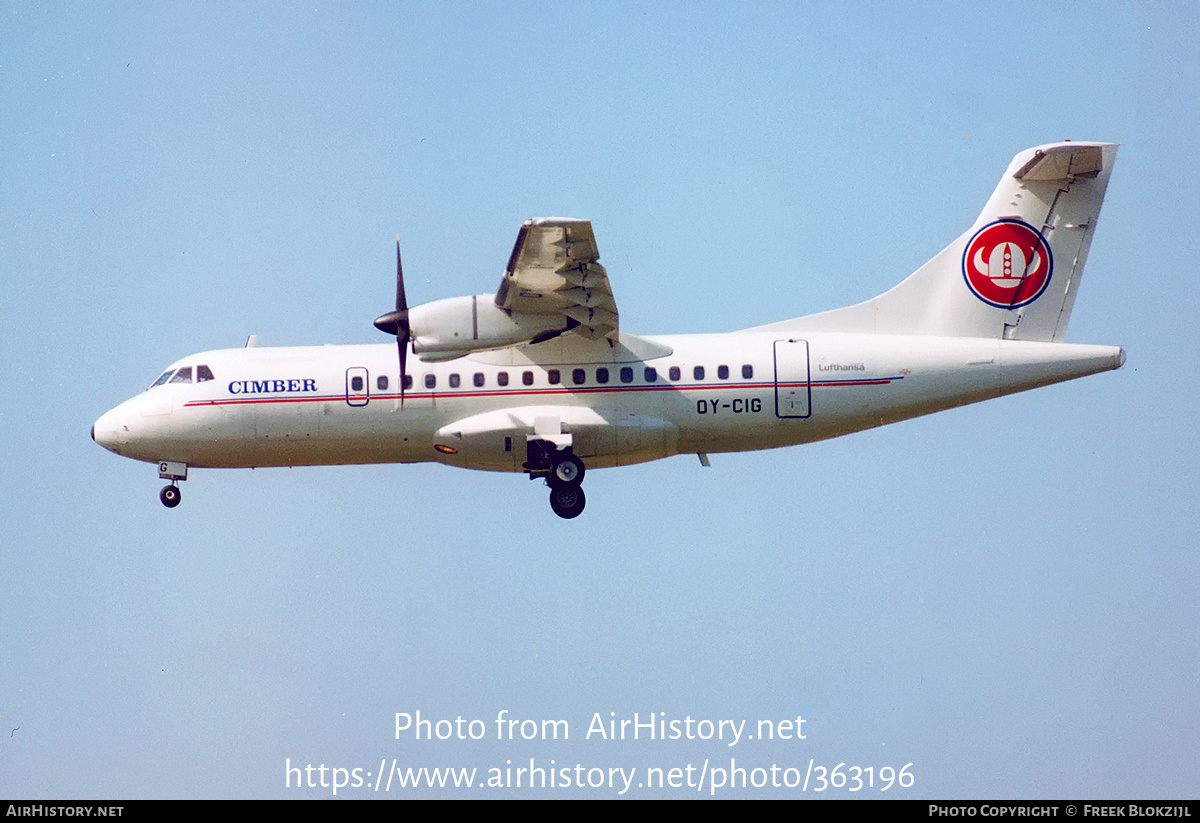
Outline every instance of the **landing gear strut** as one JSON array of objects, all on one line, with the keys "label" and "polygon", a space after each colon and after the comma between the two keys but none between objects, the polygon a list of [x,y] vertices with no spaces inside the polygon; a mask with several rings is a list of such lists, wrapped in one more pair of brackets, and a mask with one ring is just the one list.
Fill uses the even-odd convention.
[{"label": "landing gear strut", "polygon": [[580,485],[586,472],[583,461],[573,453],[569,447],[559,449],[553,443],[543,440],[535,440],[528,443],[528,460],[524,465],[531,478],[543,477],[550,488],[550,504],[555,514],[565,519],[577,517],[584,509],[586,497]]}]

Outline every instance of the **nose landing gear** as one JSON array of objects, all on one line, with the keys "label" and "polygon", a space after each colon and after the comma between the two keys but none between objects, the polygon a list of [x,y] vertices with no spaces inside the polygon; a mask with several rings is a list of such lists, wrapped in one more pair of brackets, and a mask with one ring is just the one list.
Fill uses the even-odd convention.
[{"label": "nose landing gear", "polygon": [[163,487],[160,493],[160,500],[165,507],[172,508],[178,506],[181,501],[181,492],[176,482],[187,479],[187,464],[173,461],[160,461],[159,466],[159,478],[171,481],[169,485]]}]

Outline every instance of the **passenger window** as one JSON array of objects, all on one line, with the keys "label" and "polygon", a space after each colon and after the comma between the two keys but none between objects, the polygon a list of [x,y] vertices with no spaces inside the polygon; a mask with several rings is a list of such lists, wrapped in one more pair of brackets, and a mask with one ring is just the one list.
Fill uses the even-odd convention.
[{"label": "passenger window", "polygon": [[207,365],[198,365],[196,373],[196,383],[210,381],[215,379],[213,374]]},{"label": "passenger window", "polygon": [[507,372],[502,371],[498,373],[497,378],[497,382],[499,386],[507,386],[509,382],[509,376]]},{"label": "passenger window", "polygon": [[657,378],[657,372],[655,367],[646,367],[644,371],[644,381],[650,383],[656,382]]},{"label": "passenger window", "polygon": [[548,384],[555,385],[559,384],[561,379],[559,369],[550,369],[547,373]]},{"label": "passenger window", "polygon": [[362,392],[364,385],[363,377],[355,375],[351,379],[351,390],[354,392]]},{"label": "passenger window", "polygon": [[586,382],[586,371],[580,367],[573,370],[572,377],[573,381],[577,386]]},{"label": "passenger window", "polygon": [[425,388],[430,389],[434,389],[436,386],[436,375],[432,373],[427,373],[424,378],[424,382]]},{"label": "passenger window", "polygon": [[598,383],[605,384],[609,381],[609,370],[606,368],[598,368],[596,371],[596,379]]},{"label": "passenger window", "polygon": [[748,364],[742,366],[742,371],[741,371],[743,379],[751,379],[753,376],[753,366]]},{"label": "passenger window", "polygon": [[729,378],[729,367],[726,365],[720,365],[718,368],[718,378],[724,380]]},{"label": "passenger window", "polygon": [[702,366],[695,366],[693,370],[694,380],[703,380],[705,376],[705,368]]},{"label": "passenger window", "polygon": [[403,386],[405,390],[412,389],[414,385],[414,377],[410,374],[405,374],[403,380]]},{"label": "passenger window", "polygon": [[377,387],[380,391],[384,391],[388,389],[389,381],[389,377],[380,375],[382,376],[377,377]]},{"label": "passenger window", "polygon": [[452,373],[449,377],[449,386],[452,388],[456,388],[460,387],[461,381],[460,375],[457,373]]},{"label": "passenger window", "polygon": [[184,367],[179,369],[171,379],[170,383],[192,383],[192,372],[191,367]]},{"label": "passenger window", "polygon": [[534,376],[532,371],[524,371],[522,375],[522,381],[524,385],[529,386],[533,385],[534,381]]},{"label": "passenger window", "polygon": [[483,387],[485,384],[485,377],[483,373],[475,373],[473,377],[473,383],[475,387]]},{"label": "passenger window", "polygon": [[622,367],[620,371],[620,379],[622,383],[632,383],[634,376],[632,367]]},{"label": "passenger window", "polygon": [[681,372],[680,368],[676,366],[672,366],[669,370],[669,379],[672,381],[679,381],[681,377]]}]

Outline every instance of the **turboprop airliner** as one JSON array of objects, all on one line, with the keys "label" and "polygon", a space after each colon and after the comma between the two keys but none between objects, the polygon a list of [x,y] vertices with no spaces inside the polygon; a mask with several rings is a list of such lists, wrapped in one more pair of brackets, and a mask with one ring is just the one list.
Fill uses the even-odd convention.
[{"label": "turboprop airliner", "polygon": [[175,507],[189,469],[348,464],[438,462],[463,468],[519,473],[547,482],[553,512],[566,519],[583,512],[585,471],[695,453],[706,466],[709,454],[790,446],[837,436],[1120,367],[1126,354],[1118,347],[1063,342],[1116,153],[1115,144],[1066,142],[1024,150],[1014,158],[973,226],[892,290],[858,305],[731,333],[640,337],[624,332],[590,221],[560,218],[532,219],[522,225],[497,292],[408,306],[398,245],[395,309],[375,320],[377,328],[396,337],[396,344],[259,348],[253,336],[246,347],[193,354],[170,365],[148,389],[101,416],[92,427],[92,439],[113,453],[158,465],[163,505]]}]

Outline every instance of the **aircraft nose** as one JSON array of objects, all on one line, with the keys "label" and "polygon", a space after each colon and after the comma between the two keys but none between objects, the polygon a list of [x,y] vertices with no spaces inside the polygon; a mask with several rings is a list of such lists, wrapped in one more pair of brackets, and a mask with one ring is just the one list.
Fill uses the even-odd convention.
[{"label": "aircraft nose", "polygon": [[91,429],[91,437],[98,444],[108,450],[120,454],[117,430],[117,421],[112,410],[100,417],[93,425]]}]

